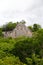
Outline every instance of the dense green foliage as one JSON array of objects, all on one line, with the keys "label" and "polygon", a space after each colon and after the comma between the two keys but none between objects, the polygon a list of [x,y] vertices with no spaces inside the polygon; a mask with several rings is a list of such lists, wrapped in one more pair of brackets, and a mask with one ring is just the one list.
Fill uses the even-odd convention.
[{"label": "dense green foliage", "polygon": [[[23,37],[25,36],[21,37],[20,37],[13,39],[15,38],[4,38],[2,35],[2,31],[0,28],[0,65],[43,65],[43,29],[39,28],[41,29],[37,29],[37,32],[36,29],[34,33],[33,31],[33,36],[31,38],[27,37]],[[11,24],[11,23],[10,22],[10,24]],[[10,27],[10,26],[9,25],[9,27]]]},{"label": "dense green foliage", "polygon": [[33,32],[35,32],[39,30],[40,28],[41,30],[41,26],[39,24],[35,24],[32,26],[28,26],[29,29]]},{"label": "dense green foliage", "polygon": [[17,23],[15,23],[9,22],[8,24],[4,25],[3,24],[2,31],[10,31],[14,29],[16,27]]}]

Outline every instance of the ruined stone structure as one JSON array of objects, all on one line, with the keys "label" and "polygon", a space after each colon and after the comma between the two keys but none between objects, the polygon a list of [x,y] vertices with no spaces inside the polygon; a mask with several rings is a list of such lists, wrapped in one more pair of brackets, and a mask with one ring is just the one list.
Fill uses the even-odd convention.
[{"label": "ruined stone structure", "polygon": [[5,32],[3,32],[5,38],[6,37],[10,37],[14,38],[22,36],[26,36],[31,37],[32,35],[32,34],[31,30],[26,27],[25,24],[19,23],[18,23],[16,27],[16,28],[11,31]]}]

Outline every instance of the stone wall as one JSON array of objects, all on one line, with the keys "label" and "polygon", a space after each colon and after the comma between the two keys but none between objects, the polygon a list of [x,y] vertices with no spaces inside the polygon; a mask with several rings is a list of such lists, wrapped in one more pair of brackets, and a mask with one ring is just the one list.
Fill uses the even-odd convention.
[{"label": "stone wall", "polygon": [[4,32],[4,36],[6,37],[10,37],[15,38],[21,36],[27,36],[31,37],[32,35],[32,31],[31,33],[30,29],[28,29],[25,25],[25,24],[20,23],[18,24],[17,24],[16,28],[14,30],[6,32]]}]

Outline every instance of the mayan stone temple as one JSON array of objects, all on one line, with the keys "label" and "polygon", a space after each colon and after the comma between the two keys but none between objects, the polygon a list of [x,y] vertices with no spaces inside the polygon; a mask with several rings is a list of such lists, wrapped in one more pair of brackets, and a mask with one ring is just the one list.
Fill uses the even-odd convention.
[{"label": "mayan stone temple", "polygon": [[31,31],[26,25],[22,23],[18,23],[15,29],[11,30],[13,31],[4,32],[4,37],[10,37],[14,38],[22,36],[26,36],[31,37],[32,36],[32,32]]}]

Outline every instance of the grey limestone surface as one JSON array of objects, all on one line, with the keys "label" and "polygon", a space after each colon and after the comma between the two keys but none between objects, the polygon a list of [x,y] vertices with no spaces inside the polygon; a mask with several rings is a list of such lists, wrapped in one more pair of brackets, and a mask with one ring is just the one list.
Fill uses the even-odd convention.
[{"label": "grey limestone surface", "polygon": [[27,29],[29,28],[24,25],[26,24],[18,23],[16,27],[16,28],[11,31],[3,32],[5,38],[6,37],[10,37],[15,38],[21,36],[26,36],[31,37],[32,35],[32,33],[30,29]]}]

